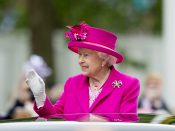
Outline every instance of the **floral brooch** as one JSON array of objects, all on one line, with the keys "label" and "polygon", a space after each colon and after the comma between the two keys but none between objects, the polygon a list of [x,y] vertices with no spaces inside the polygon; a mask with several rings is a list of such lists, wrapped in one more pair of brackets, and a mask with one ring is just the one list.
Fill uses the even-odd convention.
[{"label": "floral brooch", "polygon": [[116,87],[119,88],[122,86],[122,81],[120,80],[117,81],[116,79],[113,83],[112,81],[112,85],[115,89]]},{"label": "floral brooch", "polygon": [[87,36],[87,29],[86,28],[87,24],[83,22],[78,25],[72,26],[68,26],[66,27],[70,29],[71,30],[65,33],[65,37],[69,37],[71,41],[81,41],[86,40]]}]

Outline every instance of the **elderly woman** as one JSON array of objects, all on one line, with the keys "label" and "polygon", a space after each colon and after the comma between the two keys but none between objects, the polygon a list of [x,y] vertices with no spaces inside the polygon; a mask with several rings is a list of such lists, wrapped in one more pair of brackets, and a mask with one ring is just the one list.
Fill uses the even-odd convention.
[{"label": "elderly woman", "polygon": [[135,78],[129,75],[122,73],[115,69],[113,65],[123,62],[123,56],[119,53],[115,51],[115,44],[117,39],[116,35],[112,33],[98,28],[92,27],[83,22],[78,25],[72,26],[68,26],[69,31],[65,33],[65,36],[70,38],[70,42],[68,44],[68,48],[79,55],[78,62],[80,66],[83,73],[78,75],[73,76],[68,78],[66,82],[64,87],[64,91],[60,99],[53,105],[51,103],[45,92],[45,86],[43,81],[41,78],[34,70],[28,71],[26,76],[28,85],[31,89],[34,95],[36,102],[34,105],[34,110],[42,117],[52,116],[59,115],[64,115],[63,118],[67,120],[80,120],[84,119],[83,114],[89,114],[98,115],[102,118],[109,121],[138,121],[137,111],[138,105],[139,85],[139,81]]}]

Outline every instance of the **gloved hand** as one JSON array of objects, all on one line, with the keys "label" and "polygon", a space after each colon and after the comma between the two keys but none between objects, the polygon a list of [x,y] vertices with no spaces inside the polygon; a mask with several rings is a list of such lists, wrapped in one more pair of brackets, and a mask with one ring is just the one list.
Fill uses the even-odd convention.
[{"label": "gloved hand", "polygon": [[43,106],[46,99],[45,86],[45,84],[43,80],[35,71],[36,70],[30,69],[32,70],[28,70],[26,73],[26,82],[27,84],[30,88],[33,93],[33,94],[35,98],[35,99],[38,109]]}]

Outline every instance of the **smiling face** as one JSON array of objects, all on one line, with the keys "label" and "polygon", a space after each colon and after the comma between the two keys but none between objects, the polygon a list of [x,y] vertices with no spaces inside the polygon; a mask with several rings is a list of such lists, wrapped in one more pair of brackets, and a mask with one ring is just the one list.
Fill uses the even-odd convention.
[{"label": "smiling face", "polygon": [[79,56],[78,61],[81,68],[81,69],[85,75],[90,76],[88,77],[94,76],[99,73],[102,69],[102,65],[103,61],[98,55],[97,52],[92,50],[83,48],[79,48]]}]

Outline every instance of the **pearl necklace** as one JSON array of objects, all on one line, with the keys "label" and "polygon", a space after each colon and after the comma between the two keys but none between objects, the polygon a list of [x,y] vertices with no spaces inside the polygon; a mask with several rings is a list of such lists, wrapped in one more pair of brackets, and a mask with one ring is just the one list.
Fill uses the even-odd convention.
[{"label": "pearl necklace", "polygon": [[110,73],[110,71],[108,71],[108,72],[104,79],[103,80],[98,86],[94,84],[94,83],[90,78],[89,81],[90,85],[89,90],[89,108],[98,96],[102,90],[102,88],[101,88],[103,84],[104,84],[108,77]]},{"label": "pearl necklace", "polygon": [[100,90],[100,89],[107,79],[110,73],[110,70],[109,70],[103,80],[97,84],[95,84],[95,82],[91,79],[89,77],[89,81],[90,87],[94,89],[95,90]]}]

